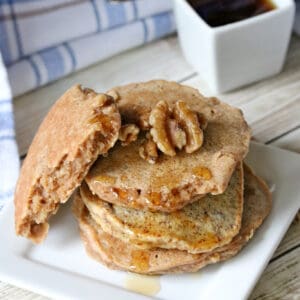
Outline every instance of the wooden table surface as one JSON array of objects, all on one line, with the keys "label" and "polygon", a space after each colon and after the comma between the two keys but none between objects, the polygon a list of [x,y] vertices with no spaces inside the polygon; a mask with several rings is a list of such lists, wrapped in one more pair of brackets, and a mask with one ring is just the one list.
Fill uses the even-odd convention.
[{"label": "wooden table surface", "polygon": [[[183,57],[176,37],[171,37],[122,54],[78,72],[49,85],[15,99],[14,103],[17,140],[21,159],[25,157],[29,145],[41,121],[53,103],[67,88],[76,83],[81,83],[102,92],[116,85],[159,78],[173,80],[199,88],[206,95],[213,95],[200,76],[186,62]],[[300,152],[300,38],[293,35],[284,68],[280,74],[273,77],[229,93],[217,95],[223,100],[242,109],[248,122],[252,126],[254,138],[264,143],[275,145],[282,148]],[[249,299],[300,299],[300,221],[295,219],[253,291]],[[0,282],[0,299],[23,299],[38,300],[47,298],[5,283]]]}]

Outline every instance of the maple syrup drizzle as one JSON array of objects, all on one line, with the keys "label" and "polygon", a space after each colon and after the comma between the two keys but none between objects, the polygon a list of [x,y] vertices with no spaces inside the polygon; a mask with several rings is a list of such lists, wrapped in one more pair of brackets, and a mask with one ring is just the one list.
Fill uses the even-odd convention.
[{"label": "maple syrup drizzle", "polygon": [[160,276],[153,276],[136,274],[132,273],[128,273],[125,279],[125,288],[128,290],[142,294],[148,296],[153,296],[157,294],[160,290],[161,289],[160,280]]},{"label": "maple syrup drizzle", "polygon": [[156,205],[160,205],[161,203],[161,194],[157,192],[150,192],[145,195],[145,196],[147,199],[148,200],[153,204]]},{"label": "maple syrup drizzle", "polygon": [[199,166],[200,167],[197,167],[193,168],[193,174],[198,177],[200,177],[206,180],[210,180],[212,178],[212,174],[210,170],[208,168]]},{"label": "maple syrup drizzle", "polygon": [[114,184],[116,182],[116,178],[112,176],[106,175],[98,175],[100,176],[96,176],[94,179],[94,182],[103,182],[107,184]]},{"label": "maple syrup drizzle", "polygon": [[201,240],[194,243],[194,247],[196,248],[200,247],[204,249],[209,249],[215,247],[217,243],[219,243],[220,240],[219,240],[218,236],[212,233],[206,233]]},{"label": "maple syrup drizzle", "polygon": [[90,124],[101,123],[102,126],[105,131],[111,131],[112,126],[111,122],[111,118],[109,116],[102,113],[98,113],[93,117],[89,120],[89,122]]},{"label": "maple syrup drizzle", "polygon": [[148,252],[147,251],[139,250],[133,250],[131,254],[131,266],[134,270],[139,271],[147,271],[149,268],[149,260],[150,256]]}]

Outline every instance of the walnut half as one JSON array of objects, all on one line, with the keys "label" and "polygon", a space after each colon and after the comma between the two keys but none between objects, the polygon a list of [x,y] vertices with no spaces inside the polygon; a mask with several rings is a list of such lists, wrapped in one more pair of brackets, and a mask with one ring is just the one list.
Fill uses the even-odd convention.
[{"label": "walnut half", "polygon": [[197,113],[193,112],[184,101],[179,101],[175,103],[174,112],[174,116],[178,123],[183,127],[185,131],[187,136],[187,140],[186,144],[184,148],[187,153],[191,153],[196,151],[197,150],[202,146],[203,142],[203,132],[200,126],[198,117]]},{"label": "walnut half", "polygon": [[176,154],[174,147],[172,144],[167,132],[166,123],[170,116],[170,113],[168,105],[165,101],[159,101],[150,113],[149,122],[152,127],[150,130],[150,133],[154,141],[157,145],[157,146],[160,150],[161,151],[167,155],[171,156],[175,156]]},{"label": "walnut half", "polygon": [[191,153],[199,149],[203,143],[203,128],[207,127],[207,122],[204,116],[191,110],[185,102],[181,101],[176,102],[172,112],[170,109],[167,102],[163,101],[159,101],[150,113],[149,122],[151,126],[150,133],[153,139],[160,151],[167,155],[172,156],[176,156],[176,148],[180,150],[184,148],[187,153]]},{"label": "walnut half", "polygon": [[186,145],[187,141],[187,137],[185,132],[183,129],[175,119],[168,119],[166,125],[168,134],[171,142],[174,147],[179,149],[180,151]]}]

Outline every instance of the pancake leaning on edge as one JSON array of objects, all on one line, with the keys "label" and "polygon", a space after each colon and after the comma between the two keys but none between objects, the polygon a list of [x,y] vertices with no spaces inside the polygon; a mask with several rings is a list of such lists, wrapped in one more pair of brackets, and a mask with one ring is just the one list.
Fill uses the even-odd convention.
[{"label": "pancake leaning on edge", "polygon": [[209,123],[204,131],[204,143],[201,148],[193,153],[177,152],[176,156],[161,155],[158,162],[153,166],[139,156],[140,139],[123,148],[119,143],[109,152],[108,157],[98,159],[85,179],[91,191],[103,200],[120,205],[136,208],[170,212],[175,211],[183,207],[192,200],[193,196],[210,193],[215,194],[222,194],[226,188],[237,163],[243,160],[248,150],[250,138],[250,130],[240,110],[221,102],[215,98],[205,98],[195,89],[172,82],[158,80],[142,83],[132,84],[115,88],[110,93],[115,96],[124,123],[134,123],[144,128],[150,113],[159,100],[165,100],[172,109],[177,100],[182,100],[194,111],[203,114]]},{"label": "pancake leaning on edge", "polygon": [[230,243],[211,252],[199,254],[193,254],[183,251],[172,249],[159,249],[141,250],[128,243],[125,243],[109,234],[105,233],[102,229],[91,217],[81,198],[80,193],[76,193],[73,210],[79,223],[80,232],[87,252],[91,257],[111,268],[130,271],[143,274],[159,274],[189,272],[194,272],[209,264],[229,259],[238,253],[251,237],[269,213],[271,208],[271,195],[267,186],[264,181],[254,175],[250,167],[244,166],[245,174],[244,207],[243,213],[242,226],[239,233],[233,239]]},{"label": "pancake leaning on edge", "polygon": [[113,98],[103,94],[98,94],[89,89],[83,89],[77,84],[62,95],[53,106],[40,126],[31,145],[21,170],[15,193],[15,228],[17,234],[28,238],[37,243],[42,241],[48,233],[48,219],[50,215],[56,213],[60,203],[64,203],[83,179],[91,166],[98,156],[105,153],[113,146],[117,139],[120,126],[120,115]]},{"label": "pancake leaning on edge", "polygon": [[207,195],[192,203],[187,205],[181,210],[171,213],[146,211],[123,207],[105,202],[92,194],[84,182],[80,188],[81,197],[90,212],[92,217],[101,227],[104,231],[125,242],[139,246],[141,248],[149,248],[158,247],[163,248],[185,250],[192,253],[199,253],[211,251],[215,248],[229,243],[232,239],[240,230],[243,206],[243,170],[241,162],[233,175],[226,191],[222,194],[213,196]]}]

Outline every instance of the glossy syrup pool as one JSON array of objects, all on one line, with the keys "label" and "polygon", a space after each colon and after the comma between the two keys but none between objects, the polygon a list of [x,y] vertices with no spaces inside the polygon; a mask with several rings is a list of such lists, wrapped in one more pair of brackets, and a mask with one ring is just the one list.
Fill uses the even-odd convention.
[{"label": "glossy syrup pool", "polygon": [[133,250],[131,256],[131,267],[138,271],[147,271],[149,268],[149,260],[150,256],[148,252],[147,251],[139,250]]},{"label": "glossy syrup pool", "polygon": [[155,276],[143,275],[132,273],[128,273],[125,278],[124,287],[128,290],[142,294],[148,296],[153,296],[160,292],[161,287],[160,280],[160,276]]},{"label": "glossy syrup pool", "polygon": [[243,20],[276,9],[275,4],[270,0],[187,0],[190,4],[206,23],[212,27],[216,27]]},{"label": "glossy syrup pool", "polygon": [[206,180],[210,180],[212,178],[212,174],[210,170],[208,168],[200,166],[193,168],[193,174],[198,177],[200,177]]}]

